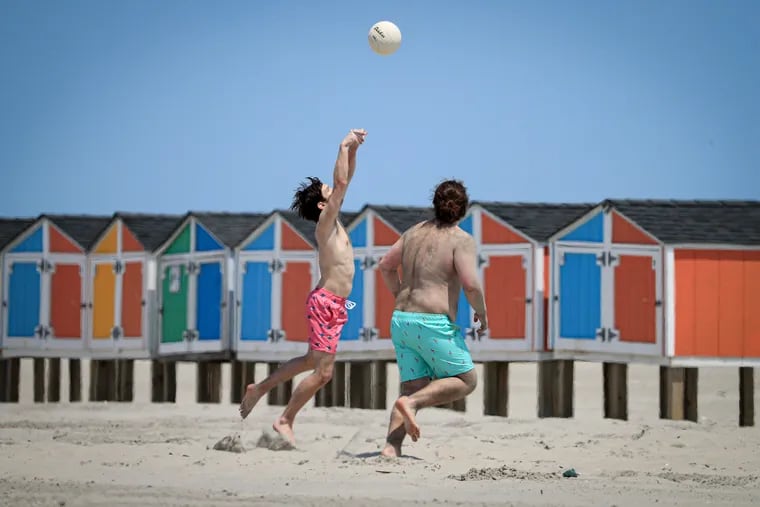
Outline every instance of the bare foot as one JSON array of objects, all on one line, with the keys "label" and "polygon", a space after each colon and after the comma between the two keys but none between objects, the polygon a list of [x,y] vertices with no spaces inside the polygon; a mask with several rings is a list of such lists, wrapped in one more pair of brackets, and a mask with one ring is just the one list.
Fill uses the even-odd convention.
[{"label": "bare foot", "polygon": [[280,417],[273,425],[273,429],[294,446],[295,446],[295,438],[291,423]]},{"label": "bare foot", "polygon": [[391,458],[396,458],[401,457],[401,450],[400,446],[395,446],[387,442],[385,446],[381,452],[381,456]]},{"label": "bare foot", "polygon": [[420,436],[420,428],[415,419],[415,411],[411,405],[411,400],[406,396],[401,396],[395,403],[395,408],[399,410],[404,420],[405,432],[416,442]]},{"label": "bare foot", "polygon": [[247,386],[245,394],[240,405],[239,410],[242,419],[246,418],[259,400],[262,396],[264,394],[260,392],[256,385],[252,383]]}]

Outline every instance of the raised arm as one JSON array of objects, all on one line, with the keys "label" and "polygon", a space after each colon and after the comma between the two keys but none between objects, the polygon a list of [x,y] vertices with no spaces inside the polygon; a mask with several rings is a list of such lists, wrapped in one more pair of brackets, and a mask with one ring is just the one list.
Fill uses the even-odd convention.
[{"label": "raised arm", "polygon": [[473,308],[475,312],[475,321],[481,324],[478,334],[482,335],[488,327],[487,320],[484,296],[477,272],[477,253],[474,239],[469,235],[456,246],[454,253],[454,263],[456,271],[466,297],[469,303]]},{"label": "raised arm", "polygon": [[401,287],[401,281],[399,276],[398,269],[402,262],[402,255],[404,236],[402,235],[394,244],[391,248],[382,258],[378,266],[385,283],[395,299],[400,291]]},{"label": "raised arm", "polygon": [[333,186],[332,193],[321,213],[316,232],[318,237],[324,237],[328,235],[334,226],[344,200],[348,185],[354,173],[356,162],[356,152],[359,145],[363,143],[366,132],[362,130],[353,130],[341,141],[333,173]]}]

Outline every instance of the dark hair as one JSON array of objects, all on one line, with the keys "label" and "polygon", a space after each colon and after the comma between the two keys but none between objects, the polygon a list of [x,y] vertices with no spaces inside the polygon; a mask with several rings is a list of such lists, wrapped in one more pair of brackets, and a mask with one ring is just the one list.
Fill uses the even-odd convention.
[{"label": "dark hair", "polygon": [[466,188],[461,181],[452,179],[441,182],[435,190],[433,198],[433,203],[436,221],[443,225],[453,225],[463,218],[467,211],[469,200]]},{"label": "dark hair", "polygon": [[296,191],[291,205],[291,209],[297,212],[300,217],[310,221],[317,222],[321,213],[318,204],[325,201],[322,191],[323,184],[319,178],[315,177],[307,177],[308,181],[301,184]]}]

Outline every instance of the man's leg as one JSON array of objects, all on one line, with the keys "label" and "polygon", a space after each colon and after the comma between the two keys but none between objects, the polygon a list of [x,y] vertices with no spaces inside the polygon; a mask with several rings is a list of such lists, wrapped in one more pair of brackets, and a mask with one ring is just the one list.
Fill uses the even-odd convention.
[{"label": "man's leg", "polygon": [[474,390],[477,384],[477,376],[474,368],[465,373],[451,377],[433,380],[428,385],[409,396],[401,396],[394,405],[394,409],[398,409],[404,420],[405,432],[409,434],[413,441],[417,441],[420,435],[420,428],[416,422],[415,415],[418,409],[449,403],[463,398]]},{"label": "man's leg", "polygon": [[[397,407],[394,405],[391,414],[387,437],[385,446],[381,453],[385,457],[401,457],[401,446],[406,433],[404,425],[404,419]],[[431,380],[427,377],[401,383],[400,392],[401,396],[409,396],[428,385]]]},{"label": "man's leg", "polygon": [[330,353],[311,350],[310,354],[313,358],[315,366],[314,372],[302,380],[292,393],[290,400],[284,411],[277,421],[273,425],[274,429],[293,444],[295,445],[295,439],[293,431],[294,420],[297,414],[304,405],[315,395],[318,390],[329,382],[332,378],[335,355]]},{"label": "man's leg", "polygon": [[287,381],[299,374],[314,368],[315,364],[313,355],[310,350],[306,355],[294,358],[290,360],[282,365],[270,375],[260,382],[256,384],[253,383],[248,385],[239,409],[242,418],[245,419],[260,399],[279,383]]}]

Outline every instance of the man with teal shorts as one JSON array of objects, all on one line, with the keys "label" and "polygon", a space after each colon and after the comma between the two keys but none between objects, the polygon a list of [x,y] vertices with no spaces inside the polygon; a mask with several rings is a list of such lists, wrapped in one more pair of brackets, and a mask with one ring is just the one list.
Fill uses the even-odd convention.
[{"label": "man with teal shorts", "polygon": [[477,380],[473,363],[460,329],[455,323],[459,296],[461,289],[475,312],[475,321],[480,323],[479,336],[487,330],[486,306],[477,273],[475,239],[457,226],[468,210],[469,199],[464,184],[455,180],[447,180],[437,186],[432,200],[436,218],[421,222],[407,230],[383,258],[379,266],[385,282],[395,297],[396,304],[391,321],[391,333],[401,379],[401,395],[394,404],[383,456],[401,457],[401,445],[407,433],[416,442],[421,433],[415,417],[418,409],[449,403],[464,398],[474,390]]}]

